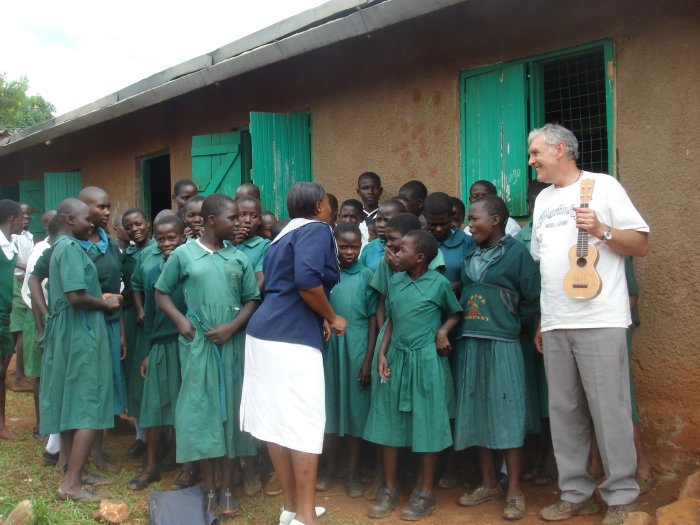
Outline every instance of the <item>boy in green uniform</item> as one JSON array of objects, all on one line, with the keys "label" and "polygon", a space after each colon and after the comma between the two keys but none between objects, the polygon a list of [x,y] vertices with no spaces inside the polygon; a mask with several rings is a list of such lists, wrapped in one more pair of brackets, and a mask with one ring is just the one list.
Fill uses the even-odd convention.
[{"label": "boy in green uniform", "polygon": [[270,241],[260,236],[259,231],[261,223],[261,209],[260,202],[257,198],[250,196],[241,196],[236,202],[239,212],[239,227],[236,232],[235,239],[236,248],[247,256],[255,272],[255,278],[259,288],[262,292],[264,286],[263,261],[266,253],[270,246]]},{"label": "boy in green uniform", "polygon": [[327,490],[331,486],[335,476],[338,438],[345,436],[348,448],[347,478],[345,482],[347,494],[351,497],[358,497],[363,495],[363,485],[357,469],[361,436],[364,430],[369,409],[371,364],[377,337],[376,311],[377,293],[370,285],[373,273],[358,261],[361,248],[361,233],[357,224],[341,223],[334,229],[341,271],[339,283],[332,289],[329,300],[334,311],[348,321],[348,329],[343,337],[332,334],[326,348],[324,363],[326,402],[325,453],[325,468],[321,471],[316,486],[317,490]]},{"label": "boy in green uniform", "polygon": [[415,520],[432,513],[435,508],[434,482],[437,453],[452,445],[448,403],[446,392],[452,388],[451,379],[446,377],[445,369],[450,370],[446,360],[451,348],[447,333],[458,324],[462,309],[447,279],[436,271],[428,269],[429,262],[439,254],[436,240],[430,233],[416,229],[403,236],[397,257],[400,270],[390,278],[386,300],[387,321],[377,360],[377,371],[381,382],[373,389],[369,414],[364,434],[365,439],[383,445],[385,485],[368,511],[369,517],[385,517],[399,504],[397,476],[398,447],[410,447],[415,452],[421,453],[419,482],[407,505],[401,512],[402,519]]},{"label": "boy in green uniform", "polygon": [[150,348],[150,341],[143,345],[138,344],[139,329],[143,323],[143,319],[137,316],[137,310],[134,305],[131,278],[145,248],[154,244],[150,236],[149,222],[142,210],[138,208],[134,208],[126,210],[122,216],[122,224],[131,244],[122,252],[121,265],[123,288],[122,292],[123,296],[122,308],[123,326],[127,349],[126,357],[123,361],[123,368],[125,377],[127,398],[127,405],[129,416],[134,418],[136,430],[136,439],[127,450],[126,457],[135,458],[140,457],[145,450],[146,435],[142,429],[139,421],[143,381],[140,372],[141,363],[146,353]]},{"label": "boy in green uniform", "polygon": [[[185,241],[183,221],[174,215],[169,215],[157,220],[154,224],[154,236],[157,244],[146,248],[133,274],[132,281],[136,301],[143,305],[144,319],[143,324],[148,326],[149,351],[142,360],[140,371],[145,380],[140,410],[140,424],[143,429],[147,429],[147,462],[145,470],[129,482],[128,487],[133,490],[141,490],[161,478],[157,463],[158,449],[163,427],[175,425],[175,410],[180,384],[180,366],[177,339],[178,333],[177,328],[165,314],[155,306],[155,285],[170,254]],[[186,310],[182,288],[178,287],[171,297],[178,310],[184,314]]]},{"label": "boy in green uniform", "polygon": [[40,394],[41,432],[47,434],[61,432],[61,447],[68,460],[66,474],[57,492],[59,498],[80,501],[91,501],[98,498],[82,484],[83,469],[98,430],[113,427],[112,373],[104,312],[119,312],[120,300],[118,295],[102,293],[95,265],[78,243],[89,238],[93,226],[88,207],[76,199],[65,199],[59,207],[58,214],[63,222],[63,233],[55,242],[49,272],[49,316],[43,338],[45,349],[42,365],[42,388]]},{"label": "boy in green uniform", "polygon": [[[253,269],[246,256],[224,241],[233,237],[238,224],[238,209],[234,201],[222,194],[211,194],[202,204],[204,227],[201,238],[187,243],[171,254],[155,287],[156,305],[178,326],[182,382],[176,408],[177,462],[198,461],[202,474],[202,486],[207,496],[207,510],[215,512],[219,504],[226,515],[232,515],[239,505],[233,495],[232,458],[255,455],[256,449],[252,436],[239,430],[239,416],[243,371],[244,328],[257,306],[260,296]],[[224,457],[224,463],[221,495],[215,494],[214,459]],[[171,297],[180,285],[183,289],[187,308],[186,317],[177,309]]]},{"label": "boy in green uniform", "polygon": [[375,223],[377,238],[369,242],[363,249],[359,261],[373,272],[377,271],[380,261],[385,257],[386,239],[386,233],[385,229],[388,221],[395,216],[406,211],[403,203],[394,197],[382,203],[379,207],[376,214]]},{"label": "boy in green uniform", "polygon": [[14,344],[10,330],[10,317],[12,309],[14,274],[17,256],[17,249],[11,241],[12,235],[21,233],[23,226],[21,209],[19,203],[8,199],[1,199],[0,204],[0,248],[2,252],[0,256],[0,439],[15,439],[16,435],[7,429],[5,422],[5,403],[6,395],[5,384],[7,367],[14,350]]},{"label": "boy in green uniform", "polygon": [[175,205],[177,210],[179,210],[183,208],[187,200],[198,194],[197,187],[192,180],[186,179],[180,179],[175,183],[171,197],[171,199]]}]

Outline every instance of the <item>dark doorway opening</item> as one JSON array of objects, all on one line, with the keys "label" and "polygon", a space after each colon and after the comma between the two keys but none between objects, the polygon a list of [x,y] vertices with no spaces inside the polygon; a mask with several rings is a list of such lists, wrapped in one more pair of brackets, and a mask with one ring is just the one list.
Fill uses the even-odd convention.
[{"label": "dark doorway opening", "polygon": [[142,173],[143,205],[144,211],[152,223],[156,215],[164,209],[170,209],[172,205],[171,198],[170,155],[167,153],[147,158],[142,161]]}]

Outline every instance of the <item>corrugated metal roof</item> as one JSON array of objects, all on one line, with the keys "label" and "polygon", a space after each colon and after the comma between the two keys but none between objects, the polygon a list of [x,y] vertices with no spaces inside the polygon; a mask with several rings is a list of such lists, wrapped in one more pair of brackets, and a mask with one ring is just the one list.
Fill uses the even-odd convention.
[{"label": "corrugated metal roof", "polygon": [[0,157],[55,138],[110,120],[201,88],[286,59],[345,40],[370,33],[385,27],[466,1],[461,0],[332,0],[315,8],[311,9],[226,45],[212,52],[184,62],[153,75],[73,111],[49,120],[0,140]]}]

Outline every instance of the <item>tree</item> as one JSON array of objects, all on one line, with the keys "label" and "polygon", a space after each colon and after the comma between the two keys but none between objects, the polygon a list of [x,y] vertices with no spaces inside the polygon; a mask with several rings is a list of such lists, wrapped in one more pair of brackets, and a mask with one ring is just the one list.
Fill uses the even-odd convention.
[{"label": "tree", "polygon": [[8,81],[3,72],[0,76],[0,130],[6,130],[11,133],[30,127],[53,117],[56,108],[39,95],[28,96],[29,82],[27,77],[22,77],[18,80]]}]

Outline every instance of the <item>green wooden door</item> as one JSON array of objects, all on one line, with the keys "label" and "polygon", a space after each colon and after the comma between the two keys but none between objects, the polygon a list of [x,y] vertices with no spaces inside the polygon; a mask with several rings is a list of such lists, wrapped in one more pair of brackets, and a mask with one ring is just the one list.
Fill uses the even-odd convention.
[{"label": "green wooden door", "polygon": [[28,229],[31,233],[40,237],[45,237],[45,233],[42,227],[41,218],[45,210],[44,206],[45,201],[44,194],[44,180],[24,180],[20,181],[19,190],[20,201],[29,205],[32,213],[32,219]]},{"label": "green wooden door", "polygon": [[56,210],[61,201],[67,198],[77,198],[78,195],[82,188],[82,175],[80,171],[71,171],[69,172],[48,172],[44,173],[44,184],[45,198],[44,202],[46,210]]},{"label": "green wooden door", "polygon": [[463,172],[463,193],[466,199],[469,188],[474,181],[486,179],[492,182],[508,206],[511,215],[519,216],[528,214],[526,200],[529,175],[527,160],[527,92],[525,63],[503,66],[466,77],[463,84],[464,159]]},{"label": "green wooden door", "polygon": [[253,112],[250,116],[250,131],[252,146],[252,180],[261,190],[262,209],[273,212],[278,218],[287,218],[286,199],[288,190],[295,182],[312,180],[311,153],[311,116],[307,113],[280,114]]},{"label": "green wooden door", "polygon": [[197,136],[192,137],[192,179],[197,187],[199,193],[206,196],[215,193],[221,193],[235,198],[235,192],[242,181],[241,171],[240,138],[240,132],[228,132],[220,134]]}]

